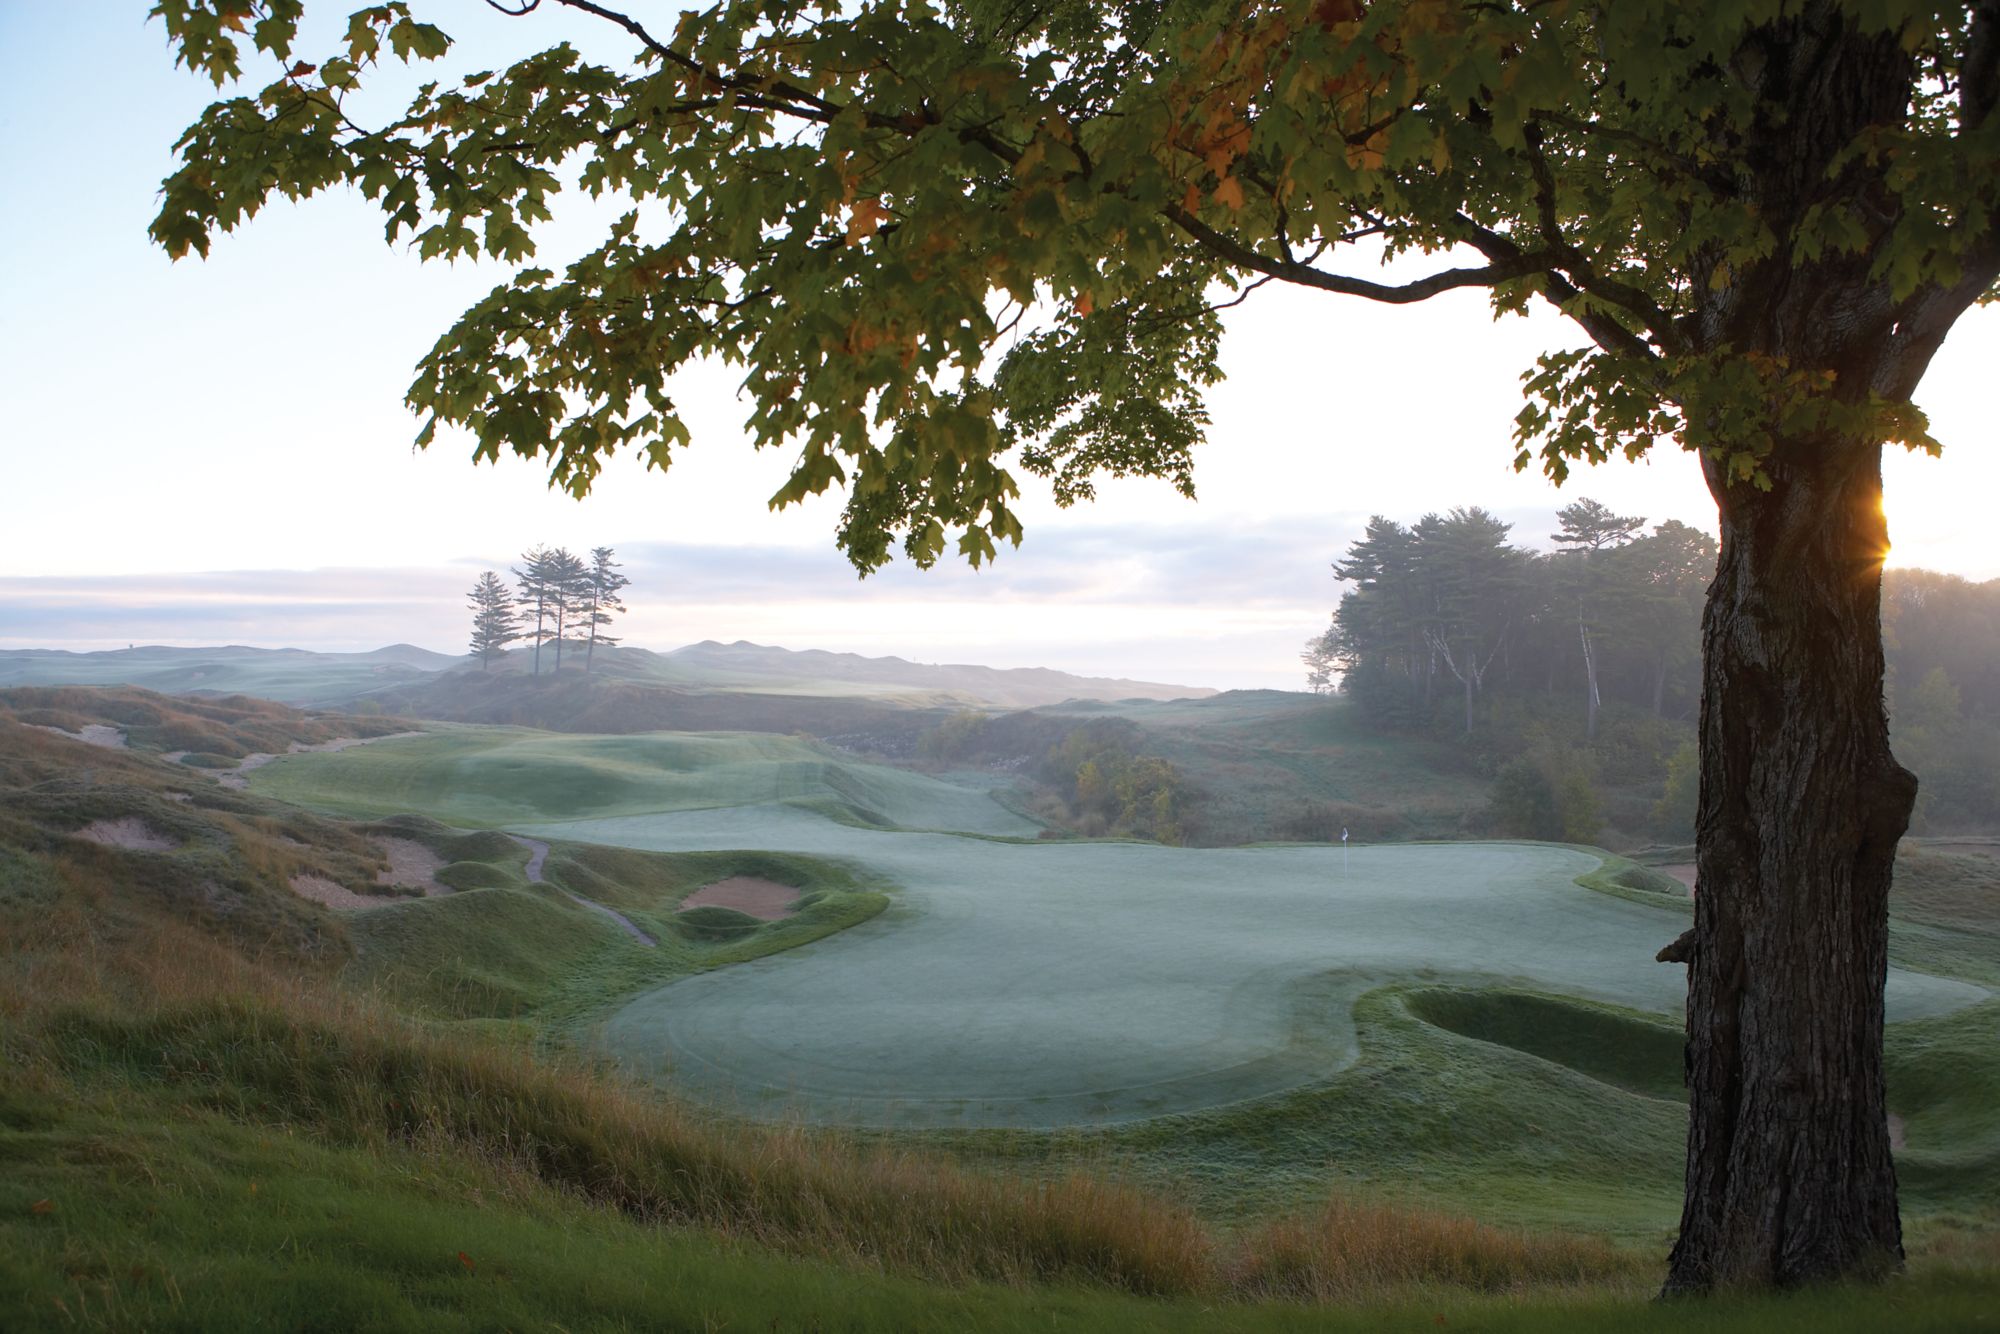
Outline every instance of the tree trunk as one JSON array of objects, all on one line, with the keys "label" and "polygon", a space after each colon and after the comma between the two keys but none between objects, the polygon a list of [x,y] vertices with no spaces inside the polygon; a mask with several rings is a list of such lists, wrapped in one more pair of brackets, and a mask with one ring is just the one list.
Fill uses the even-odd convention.
[{"label": "tree trunk", "polygon": [[1596,720],[1600,705],[1600,697],[1595,658],[1589,631],[1579,604],[1578,626],[1586,678],[1586,740],[1594,739]]},{"label": "tree trunk", "polygon": [[1917,780],[1890,755],[1883,692],[1880,568],[1888,546],[1881,499],[1880,446],[1804,439],[1781,443],[1768,462],[1769,492],[1710,475],[1721,519],[1721,556],[1705,609],[1696,919],[1685,953],[1689,967],[1687,1074],[1691,1097],[1684,1214],[1665,1292],[1676,1295],[1736,1284],[1789,1285],[1900,1266],[1902,1255],[1896,1180],[1887,1131],[1882,1044],[1888,897],[1895,853],[1912,808]]}]

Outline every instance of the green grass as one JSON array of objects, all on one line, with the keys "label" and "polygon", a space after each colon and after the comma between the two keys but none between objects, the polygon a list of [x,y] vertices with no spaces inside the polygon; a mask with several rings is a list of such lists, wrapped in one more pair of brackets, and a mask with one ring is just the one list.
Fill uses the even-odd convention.
[{"label": "green grass", "polygon": [[[1413,1213],[1340,1206],[1255,1236],[1238,1259],[1218,1268],[1165,1206],[1118,1194],[1037,1193],[843,1149],[710,1135],[649,1114],[582,1078],[556,1079],[461,1043],[425,1043],[382,1025],[289,1016],[253,1001],[175,1006],[153,1018],[54,1014],[30,1036],[14,1027],[0,1084],[0,1314],[9,1328],[288,1329],[661,1328],[1353,1331],[1390,1329],[1563,1330],[1753,1331],[1968,1330],[1992,1327],[2000,1280],[1985,1251],[1918,1261],[1914,1278],[1885,1286],[1659,1306],[1646,1301],[1659,1269],[1645,1257],[1494,1233]],[[1414,1274],[1392,1282],[1350,1270],[1356,1258]],[[831,1215],[800,1206],[831,1187]],[[880,1187],[879,1213],[870,1210],[865,1181]]]},{"label": "green grass", "polygon": [[455,728],[450,731],[341,752],[284,757],[250,774],[251,790],[296,804],[354,817],[416,811],[455,825],[498,827],[559,820],[765,804],[792,805],[865,826],[1032,835],[1038,827],[977,790],[897,769],[855,761],[809,741],[757,732],[583,736],[494,728]]},{"label": "green grass", "polygon": [[1497,988],[1472,990],[1425,988],[1406,992],[1405,1005],[1411,1014],[1429,1024],[1482,1042],[1510,1048],[1568,1068],[1613,1087],[1648,1097],[1681,1102],[1685,1097],[1682,1064],[1685,1037],[1682,1028],[1651,1014]]},{"label": "green grass", "polygon": [[[1655,1016],[1567,998],[1513,991],[1413,986],[1386,988],[1365,994],[1355,1009],[1361,1054],[1355,1065],[1321,1084],[1229,1108],[1096,1131],[940,1133],[921,1141],[1017,1172],[1103,1171],[1189,1201],[1206,1218],[1253,1220],[1310,1207],[1327,1194],[1381,1196],[1425,1207],[1459,1210],[1507,1227],[1579,1229],[1665,1254],[1678,1221],[1686,1124],[1679,1031]],[[1891,1026],[1888,1033],[1889,1107],[1906,1122],[1908,1142],[1897,1158],[1906,1228],[1920,1240],[1966,1228],[1991,1237],[2000,1224],[2000,1000],[1952,1016]]]},{"label": "green grass", "polygon": [[[1457,991],[1417,986],[1369,991],[1354,1008],[1361,1055],[1353,1065],[1322,1083],[1236,1106],[1095,1131],[1039,1135],[1005,1131],[939,1135],[930,1141],[1022,1171],[1106,1170],[1187,1199],[1205,1216],[1246,1221],[1313,1206],[1331,1193],[1382,1196],[1423,1207],[1456,1209],[1507,1227],[1578,1229],[1664,1252],[1679,1213],[1685,1110],[1676,1099],[1638,1094],[1518,1047],[1466,1035],[1421,1016],[1446,1007]],[[1611,1022],[1654,1023],[1608,1008],[1540,996],[1518,998],[1567,1030],[1594,1029]],[[1644,1079],[1658,1089],[1667,1075],[1653,1068]]]},{"label": "green grass", "polygon": [[1890,1287],[1657,1307],[1637,1293],[1476,1297],[1448,1291],[1334,1307],[1136,1298],[1094,1287],[937,1282],[780,1255],[703,1231],[650,1226],[509,1172],[411,1147],[330,1145],[153,1100],[113,1108],[100,1099],[68,1098],[38,1107],[30,1124],[0,1127],[0,1311],[10,1329],[301,1330],[645,1329],[1366,1331],[1444,1328],[1493,1331],[1621,1330],[1828,1334],[1851,1330],[1964,1331],[1996,1327],[2000,1277],[1940,1267]]}]

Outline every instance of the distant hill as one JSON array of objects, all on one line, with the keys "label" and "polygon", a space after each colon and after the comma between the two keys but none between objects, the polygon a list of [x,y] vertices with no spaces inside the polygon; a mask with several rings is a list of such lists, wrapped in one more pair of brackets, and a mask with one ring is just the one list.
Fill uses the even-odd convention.
[{"label": "distant hill", "polygon": [[170,694],[244,694],[301,707],[323,707],[346,702],[383,687],[419,680],[458,664],[462,659],[401,643],[364,653],[326,653],[297,649],[268,649],[237,646],[191,648],[155,646],[85,653],[50,650],[0,650],[0,686],[127,685]]},{"label": "distant hill", "polygon": [[789,693],[906,695],[913,692],[931,697],[925,703],[959,702],[1014,710],[1077,700],[1165,700],[1207,697],[1216,693],[1210,689],[1114,678],[1085,677],[1043,668],[998,669],[979,665],[914,663],[899,657],[872,657],[819,650],[794,651],[740,641],[728,645],[706,640],[662,655],[672,671],[682,679],[731,688]]},{"label": "distant hill", "polygon": [[676,686],[614,674],[601,659],[591,675],[567,668],[559,675],[546,671],[538,677],[510,668],[452,670],[372,692],[351,705],[400,716],[445,721],[532,727],[565,732],[625,734],[658,731],[703,731],[802,732],[829,739],[863,733],[874,746],[888,745],[893,753],[908,753],[919,734],[950,713],[902,700],[866,696],[762,693]]},{"label": "distant hill", "polygon": [[[91,653],[38,650],[0,651],[0,685],[132,685],[167,693],[243,693],[298,706],[325,707],[371,700],[396,713],[436,707],[422,716],[458,718],[466,712],[451,699],[460,690],[474,691],[487,711],[499,707],[494,679],[531,673],[534,651],[516,648],[484,671],[464,658],[400,644],[364,653],[323,653],[297,649],[147,647]],[[1210,697],[1212,690],[1149,682],[1078,676],[1045,668],[1001,669],[972,665],[928,665],[897,658],[706,641],[662,654],[635,647],[599,648],[591,662],[592,681],[672,688],[681,692],[873,700],[894,706],[1020,709],[1073,701],[1171,700]],[[565,645],[562,681],[582,677],[583,647]],[[540,652],[544,681],[552,676],[556,652],[551,644]],[[659,706],[648,712],[680,713],[682,708]]]}]

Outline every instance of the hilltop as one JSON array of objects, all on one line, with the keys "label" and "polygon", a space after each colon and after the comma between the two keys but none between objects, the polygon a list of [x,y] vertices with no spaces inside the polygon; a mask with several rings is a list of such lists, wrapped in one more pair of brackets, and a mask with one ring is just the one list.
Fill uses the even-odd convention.
[{"label": "hilltop", "polygon": [[[88,653],[33,649],[0,651],[0,686],[129,685],[167,693],[248,694],[299,707],[370,707],[445,720],[529,721],[463,713],[465,707],[490,712],[507,685],[493,685],[494,678],[531,677],[540,682],[583,678],[584,646],[565,644],[561,674],[555,673],[556,646],[544,645],[537,674],[533,649],[513,649],[484,670],[467,660],[401,643],[364,653],[326,653],[290,648],[152,646]],[[968,664],[920,664],[905,659],[813,650],[798,651],[747,642],[705,641],[663,653],[630,646],[600,647],[589,657],[590,690],[616,683],[695,693],[877,701],[890,707],[1019,709],[1079,700],[1168,700],[1211,696],[1213,689],[1081,675],[1041,668],[1000,669]],[[679,722],[674,705],[653,704],[650,711],[665,716],[649,726],[747,726],[742,722]],[[596,730],[634,730],[603,725],[604,706],[594,706]],[[464,691],[478,692],[478,702],[466,706],[457,699]],[[626,708],[638,703],[627,693],[617,697]]]}]

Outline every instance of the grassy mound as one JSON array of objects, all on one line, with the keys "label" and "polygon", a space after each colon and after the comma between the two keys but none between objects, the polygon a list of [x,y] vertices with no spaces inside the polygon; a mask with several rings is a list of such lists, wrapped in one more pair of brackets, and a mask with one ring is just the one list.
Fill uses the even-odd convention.
[{"label": "grassy mound", "polygon": [[756,917],[725,907],[710,905],[684,910],[677,914],[674,922],[675,930],[690,940],[716,941],[739,939],[757,930],[761,923]]},{"label": "grassy mound", "polygon": [[1428,988],[1407,992],[1404,1002],[1410,1013],[1424,1021],[1469,1038],[1511,1048],[1566,1067],[1610,1085],[1648,1097],[1684,1100],[1682,1061],[1685,1038],[1681,1030],[1650,1015],[1537,994],[1493,989],[1467,990]]}]

